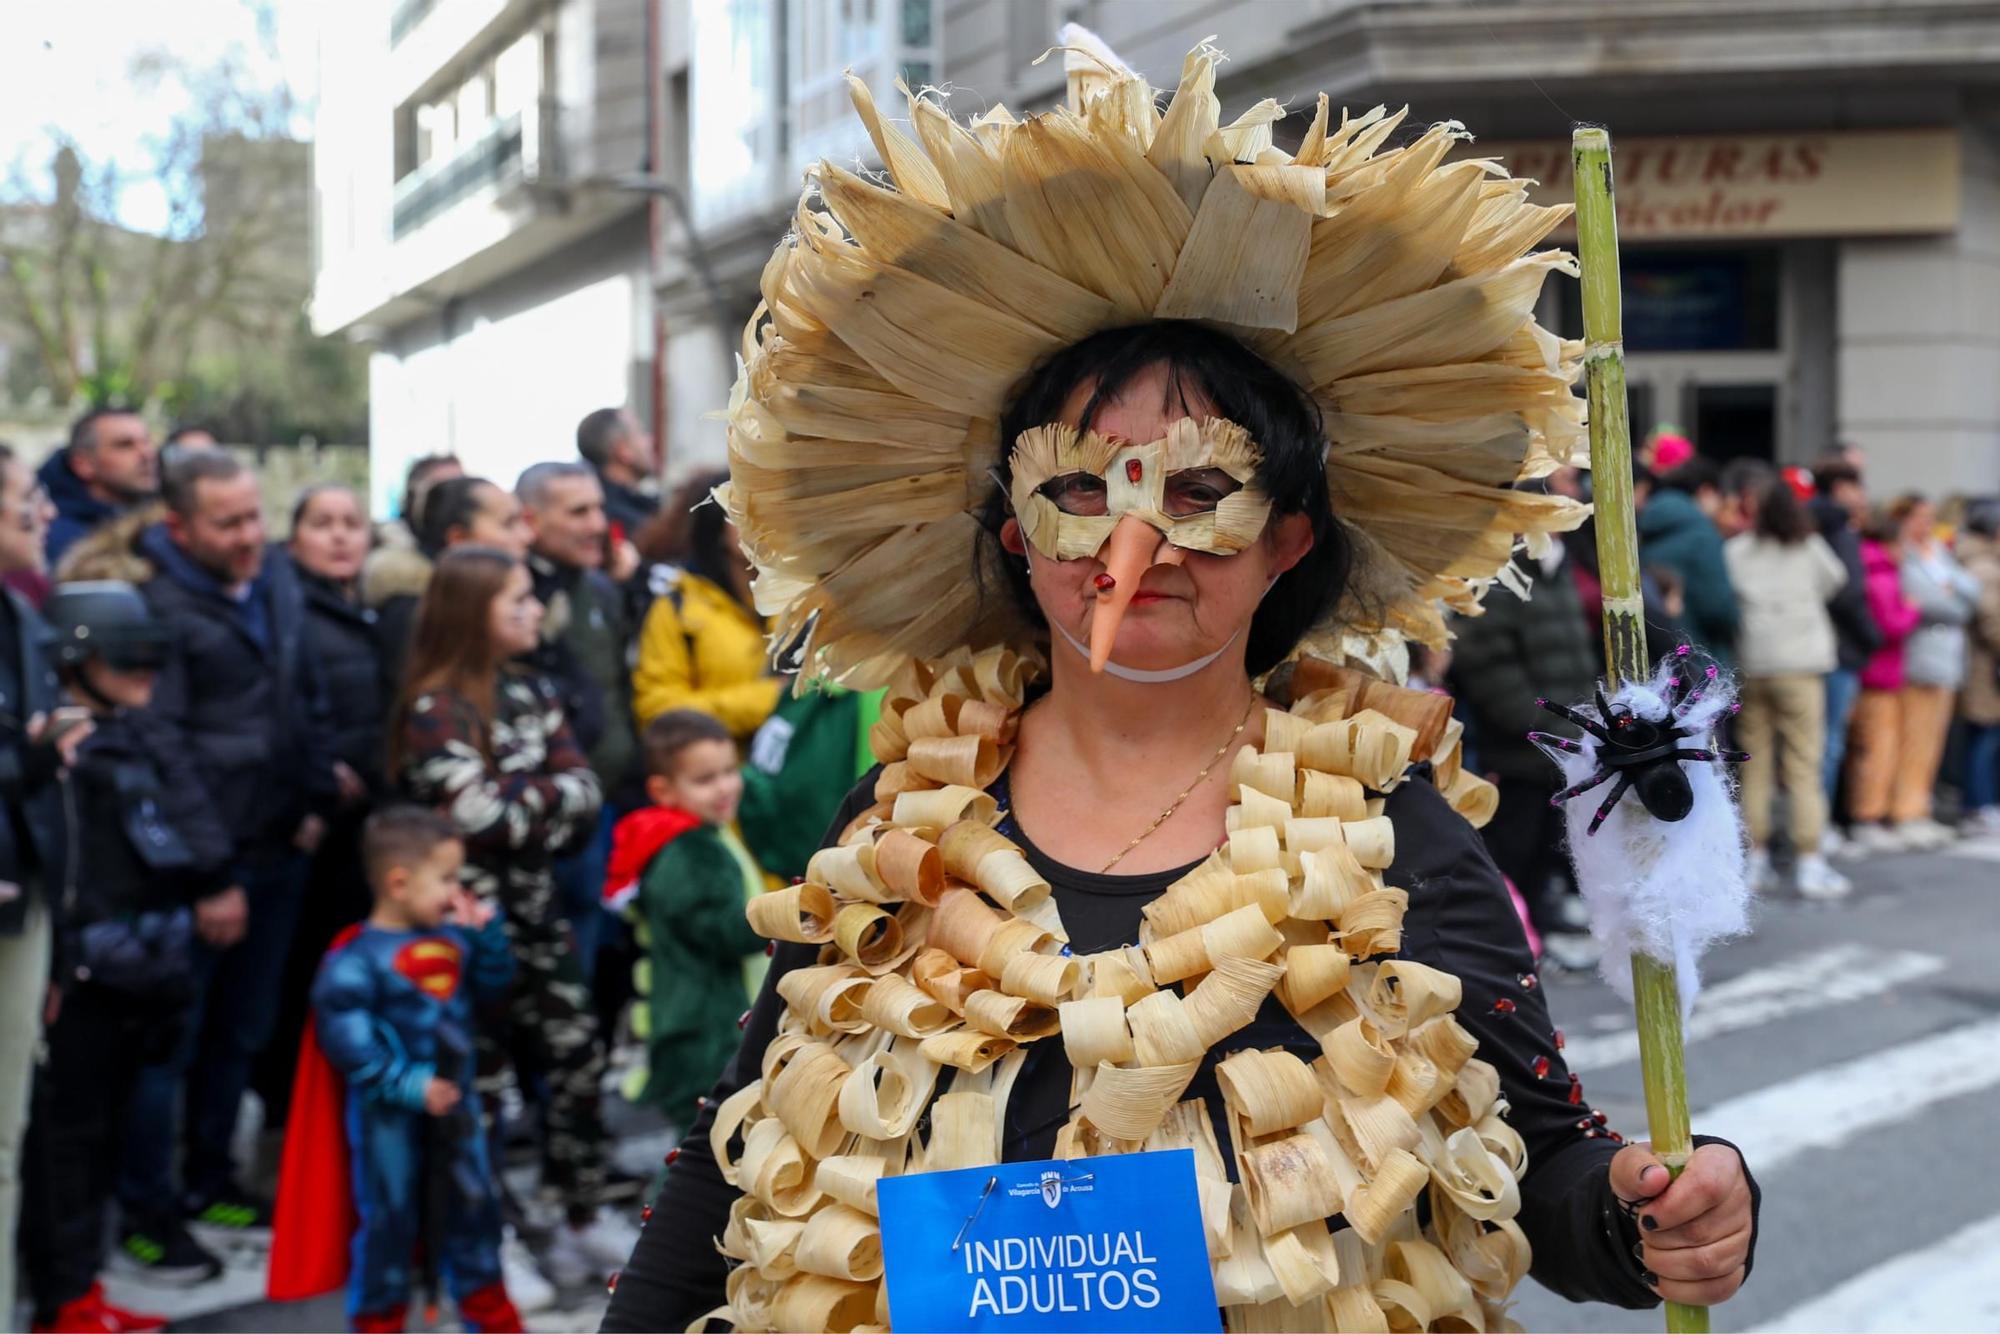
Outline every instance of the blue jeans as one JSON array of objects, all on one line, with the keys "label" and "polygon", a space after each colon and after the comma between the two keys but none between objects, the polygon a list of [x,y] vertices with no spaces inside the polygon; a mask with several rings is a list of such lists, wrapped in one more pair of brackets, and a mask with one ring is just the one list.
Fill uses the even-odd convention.
[{"label": "blue jeans", "polygon": [[1823,784],[1830,818],[1835,812],[1834,802],[1846,749],[1847,736],[1853,710],[1860,693],[1860,679],[1858,671],[1836,668],[1825,677],[1826,707],[1825,742],[1823,760]]},{"label": "blue jeans", "polygon": [[588,842],[571,854],[557,859],[552,867],[563,914],[571,925],[575,956],[587,986],[592,982],[596,955],[601,944],[608,916],[603,906],[602,891],[610,857],[614,825],[624,812],[607,804]]},{"label": "blue jeans", "polygon": [[1966,730],[1964,805],[1968,813],[2000,805],[2000,724],[1968,724]]},{"label": "blue jeans", "polygon": [[[200,1205],[236,1179],[230,1150],[242,1097],[249,1083],[252,1063],[272,1035],[284,971],[299,917],[308,858],[288,847],[249,866],[240,877],[248,902],[248,925],[243,941],[218,952],[196,941],[194,993],[181,1045],[165,1063],[144,1067],[134,1080],[118,1192],[128,1218],[157,1213],[181,1198]],[[184,1098],[186,1152],[180,1196],[173,1189],[178,1103]]]}]

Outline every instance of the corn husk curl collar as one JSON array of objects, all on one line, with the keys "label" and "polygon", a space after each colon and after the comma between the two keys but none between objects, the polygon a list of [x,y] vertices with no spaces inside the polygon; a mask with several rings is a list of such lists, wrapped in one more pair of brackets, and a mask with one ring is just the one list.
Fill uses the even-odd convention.
[{"label": "corn husk curl collar", "polygon": [[[1033,1044],[1057,1041],[1070,1069],[1070,1114],[1053,1151],[1061,1159],[1158,1149],[1191,1148],[1216,1296],[1230,1330],[1516,1329],[1505,1309],[1532,1256],[1517,1215],[1527,1150],[1508,1120],[1499,1075],[1454,1015],[1464,996],[1456,977],[1400,956],[1408,892],[1388,880],[1397,834],[1383,801],[1422,762],[1451,806],[1477,825],[1494,813],[1495,789],[1461,764],[1461,729],[1444,698],[1308,659],[1289,674],[1290,706],[1266,713],[1263,744],[1234,754],[1223,847],[1145,906],[1136,944],[1072,951],[1051,886],[1004,833],[989,786],[1011,758],[1030,664],[998,648],[906,666],[888,688],[869,742],[881,762],[873,806],[811,860],[804,882],[753,898],[746,915],[761,935],[818,948],[816,959],[779,979],[785,1010],[756,1078],[718,1105],[709,1140],[724,1179],[740,1191],[718,1244],[734,1265],[718,1315],[742,1330],[883,1329],[890,1323],[876,1195],[882,1177],[998,1163],[1012,1090]],[[1320,1051],[1254,1047],[1243,1032],[1274,996]],[[1225,1131],[1187,1088],[1209,1050],[1227,1053],[1216,1067]]]},{"label": "corn husk curl collar", "polygon": [[1022,120],[997,106],[966,125],[952,119],[934,90],[908,95],[909,129],[887,121],[860,79],[849,79],[856,108],[888,172],[881,183],[824,162],[812,173],[789,235],[766,266],[727,419],[732,479],[721,495],[756,567],[755,596],[780,645],[806,640],[806,671],[865,687],[886,683],[904,662],[970,646],[1037,652],[1044,633],[1016,612],[989,569],[998,552],[977,518],[991,497],[1001,411],[1034,365],[1091,333],[1158,319],[1194,319],[1229,332],[1307,389],[1322,409],[1329,439],[1327,499],[1355,537],[1357,571],[1332,633],[1306,646],[1313,653],[1393,666],[1406,638],[1443,643],[1446,609],[1470,612],[1523,539],[1533,548],[1582,521],[1583,506],[1511,486],[1569,463],[1583,438],[1581,401],[1572,394],[1581,349],[1540,329],[1531,314],[1549,272],[1576,273],[1571,255],[1533,250],[1569,210],[1537,206],[1495,160],[1445,160],[1470,135],[1449,121],[1389,148],[1406,114],[1379,108],[1333,121],[1323,95],[1295,154],[1274,147],[1272,126],[1285,113],[1268,99],[1225,126],[1213,88],[1221,53],[1206,44],[1190,53],[1164,111],[1153,88],[1083,29],[1065,28],[1068,104]]}]

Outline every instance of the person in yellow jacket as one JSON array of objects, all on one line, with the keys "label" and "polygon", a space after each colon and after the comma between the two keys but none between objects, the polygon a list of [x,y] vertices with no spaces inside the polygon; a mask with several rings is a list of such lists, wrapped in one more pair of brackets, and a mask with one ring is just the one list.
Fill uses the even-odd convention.
[{"label": "person in yellow jacket", "polygon": [[749,739],[776,708],[785,685],[768,667],[765,623],[750,606],[749,566],[742,554],[735,529],[720,506],[708,501],[708,494],[727,477],[719,471],[689,478],[637,541],[650,567],[647,578],[652,600],[643,620],[633,678],[634,708],[640,728],[670,709],[693,708],[716,716],[740,741]]}]

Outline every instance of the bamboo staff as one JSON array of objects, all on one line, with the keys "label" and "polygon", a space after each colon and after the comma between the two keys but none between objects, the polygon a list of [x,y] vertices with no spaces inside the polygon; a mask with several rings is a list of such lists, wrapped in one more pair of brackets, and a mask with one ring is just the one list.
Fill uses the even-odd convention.
[{"label": "bamboo staff", "polygon": [[[1572,153],[1586,346],[1585,364],[1599,577],[1602,585],[1604,640],[1611,687],[1649,677],[1632,486],[1632,462],[1622,341],[1620,282],[1610,137],[1603,128],[1585,127],[1574,130]],[[1653,1151],[1676,1177],[1692,1152],[1678,986],[1671,966],[1637,951],[1631,959],[1644,1091]],[[1664,1313],[1669,1334],[1707,1334],[1708,1309],[1668,1302]]]}]

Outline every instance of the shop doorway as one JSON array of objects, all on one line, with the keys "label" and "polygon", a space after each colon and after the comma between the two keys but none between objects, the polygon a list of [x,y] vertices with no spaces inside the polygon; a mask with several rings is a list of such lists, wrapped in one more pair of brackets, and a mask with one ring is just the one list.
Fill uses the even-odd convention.
[{"label": "shop doorway", "polygon": [[1778,354],[1730,353],[1666,354],[1633,354],[1627,369],[1634,441],[1643,440],[1660,426],[1675,426],[1695,440],[1703,455],[1720,463],[1744,457],[1774,461],[1784,412],[1785,380],[1783,360]]}]

